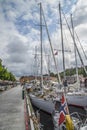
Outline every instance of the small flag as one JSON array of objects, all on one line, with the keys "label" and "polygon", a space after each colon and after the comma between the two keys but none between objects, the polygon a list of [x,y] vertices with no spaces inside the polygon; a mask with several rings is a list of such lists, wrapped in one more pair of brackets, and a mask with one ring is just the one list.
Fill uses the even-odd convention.
[{"label": "small flag", "polygon": [[65,120],[65,118],[66,114],[70,113],[68,112],[68,108],[66,100],[64,95],[62,95],[61,104],[60,111],[59,120],[58,124],[61,125]]},{"label": "small flag", "polygon": [[59,126],[63,123],[65,122],[67,130],[74,130],[74,125],[69,113],[68,107],[65,96],[63,95],[62,94],[61,104],[60,111],[59,120],[58,124],[59,122]]},{"label": "small flag", "polygon": [[57,50],[54,54],[54,55],[58,55],[58,54]]},{"label": "small flag", "polygon": [[58,55],[58,50],[55,49],[54,51],[54,55]]}]

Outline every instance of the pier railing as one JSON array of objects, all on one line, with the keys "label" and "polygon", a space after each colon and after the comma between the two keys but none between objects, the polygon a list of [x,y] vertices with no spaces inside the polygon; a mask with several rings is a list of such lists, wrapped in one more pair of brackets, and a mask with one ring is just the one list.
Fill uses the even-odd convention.
[{"label": "pier railing", "polygon": [[26,90],[24,90],[25,97],[26,107],[28,120],[28,123],[30,130],[40,130],[40,124],[37,117],[36,116],[31,103],[30,99]]}]

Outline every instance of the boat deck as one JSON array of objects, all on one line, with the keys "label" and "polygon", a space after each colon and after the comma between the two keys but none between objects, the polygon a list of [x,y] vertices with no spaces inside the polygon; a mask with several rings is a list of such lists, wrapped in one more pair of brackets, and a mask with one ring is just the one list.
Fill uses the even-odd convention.
[{"label": "boat deck", "polygon": [[22,87],[18,86],[16,87],[15,87],[7,91],[3,92],[0,96],[0,130],[25,130],[25,126],[24,115],[24,100],[22,100]]}]

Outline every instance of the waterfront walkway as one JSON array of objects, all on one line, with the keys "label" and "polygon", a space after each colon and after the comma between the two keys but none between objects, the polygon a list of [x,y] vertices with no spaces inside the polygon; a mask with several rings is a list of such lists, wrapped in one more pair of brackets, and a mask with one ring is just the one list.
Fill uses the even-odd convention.
[{"label": "waterfront walkway", "polygon": [[25,130],[24,114],[24,100],[22,100],[22,87],[20,86],[16,86],[18,87],[15,87],[9,90],[4,92],[1,94],[0,95],[0,130]]}]

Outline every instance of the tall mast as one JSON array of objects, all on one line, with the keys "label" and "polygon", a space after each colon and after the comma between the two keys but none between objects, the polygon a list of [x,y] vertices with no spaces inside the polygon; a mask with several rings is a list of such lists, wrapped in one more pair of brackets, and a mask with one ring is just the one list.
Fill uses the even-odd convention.
[{"label": "tall mast", "polygon": [[35,65],[36,63],[35,68],[36,68],[35,71],[36,72],[35,75],[35,80],[37,80],[38,71],[36,70],[38,70],[37,65],[37,46],[35,46]]},{"label": "tall mast", "polygon": [[50,80],[50,58],[48,53],[48,76]]},{"label": "tall mast", "polygon": [[75,40],[74,27],[72,17],[72,13],[71,15],[71,19],[72,31],[73,40],[74,44],[74,48],[75,58],[76,70],[77,82],[79,82],[78,74],[78,70],[77,59],[77,53],[75,44],[76,44]]},{"label": "tall mast", "polygon": [[61,6],[59,2],[59,9],[60,21],[61,34],[61,39],[62,47],[62,51],[63,61],[63,65],[64,77],[64,81],[66,79],[65,68],[65,63],[64,50],[64,43],[63,45],[64,41],[63,43],[63,37],[62,24],[61,11]]},{"label": "tall mast", "polygon": [[42,64],[43,59],[43,55],[42,52],[43,54],[42,43],[42,6],[40,2],[40,35],[41,47],[41,84],[42,94],[43,92],[43,62]]}]

